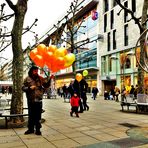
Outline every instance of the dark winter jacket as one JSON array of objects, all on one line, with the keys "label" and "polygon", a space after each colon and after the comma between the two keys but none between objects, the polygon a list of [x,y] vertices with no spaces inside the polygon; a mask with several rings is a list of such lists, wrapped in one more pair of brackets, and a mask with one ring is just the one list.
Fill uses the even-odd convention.
[{"label": "dark winter jacket", "polygon": [[97,94],[98,92],[98,88],[97,87],[93,87],[92,92],[93,94]]},{"label": "dark winter jacket", "polygon": [[83,79],[79,82],[76,80],[74,81],[73,86],[74,91],[76,91],[77,95],[80,96],[84,96],[82,95],[86,94],[88,88],[88,84],[85,79]]},{"label": "dark winter jacket", "polygon": [[[46,79],[42,78],[43,77],[37,76],[39,77],[35,79],[37,80],[34,80],[30,77],[29,76],[25,78],[22,89],[25,93],[26,91],[27,98],[28,98],[32,99],[29,101],[33,102],[37,101],[42,100],[42,98],[46,88],[48,88],[50,85],[50,79],[47,83]],[[37,87],[36,88],[32,90],[31,88],[30,90],[31,85],[32,87],[33,85]]]}]

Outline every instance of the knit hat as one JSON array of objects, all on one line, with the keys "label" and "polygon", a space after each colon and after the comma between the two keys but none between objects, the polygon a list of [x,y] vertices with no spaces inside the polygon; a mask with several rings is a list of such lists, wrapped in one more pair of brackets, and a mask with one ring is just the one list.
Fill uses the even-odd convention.
[{"label": "knit hat", "polygon": [[29,71],[28,74],[28,75],[32,77],[32,74],[33,70],[37,70],[40,69],[36,66],[32,66]]},{"label": "knit hat", "polygon": [[32,66],[30,69],[30,71],[37,70],[38,70],[38,67],[36,66]]}]

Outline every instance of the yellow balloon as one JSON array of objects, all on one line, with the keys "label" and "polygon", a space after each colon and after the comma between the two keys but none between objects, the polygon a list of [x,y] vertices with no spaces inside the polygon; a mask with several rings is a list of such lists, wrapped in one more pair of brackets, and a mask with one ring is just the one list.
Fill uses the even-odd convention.
[{"label": "yellow balloon", "polygon": [[72,65],[72,64],[75,60],[75,55],[72,53],[67,54],[65,57],[64,55],[65,63],[64,67],[68,67]]},{"label": "yellow balloon", "polygon": [[79,83],[82,79],[82,74],[81,73],[77,73],[76,75],[76,79]]},{"label": "yellow balloon", "polygon": [[65,57],[63,56],[67,55],[67,52],[66,48],[62,47],[58,48],[55,52],[55,56],[58,57]]}]

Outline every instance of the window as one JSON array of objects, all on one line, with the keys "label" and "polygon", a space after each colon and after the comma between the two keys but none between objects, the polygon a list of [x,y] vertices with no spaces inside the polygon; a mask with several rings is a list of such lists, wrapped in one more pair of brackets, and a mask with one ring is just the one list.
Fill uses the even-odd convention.
[{"label": "window", "polygon": [[129,58],[126,58],[125,64],[125,68],[131,68],[131,62]]},{"label": "window", "polygon": [[110,31],[107,36],[108,45],[107,46],[107,50],[110,51]]},{"label": "window", "polygon": [[110,18],[111,20],[111,24],[109,25],[111,25],[111,29],[113,29],[114,25],[114,11],[112,9],[111,14],[111,18]]},{"label": "window", "polygon": [[136,0],[133,0],[131,1],[132,5],[132,11],[135,12],[136,12]]},{"label": "window", "polygon": [[113,71],[112,70],[112,62],[111,55],[109,55],[108,60],[108,64],[109,72]]},{"label": "window", "polygon": [[116,49],[116,30],[113,30],[113,49]]},{"label": "window", "polygon": [[124,27],[124,45],[127,46],[128,44],[128,25],[127,23]]},{"label": "window", "polygon": [[102,69],[102,75],[106,73],[107,71],[106,64],[107,66],[106,61],[106,57],[105,56],[101,58],[101,62],[102,66],[101,65]]},{"label": "window", "polygon": [[104,0],[104,12],[107,12],[109,9],[108,0]]},{"label": "window", "polygon": [[104,17],[104,32],[106,32],[107,28],[107,14],[105,14]]},{"label": "window", "polygon": [[[126,10],[124,10],[124,23],[126,23],[128,19],[128,14]],[[125,7],[128,7],[128,3],[127,0],[124,4]]]}]

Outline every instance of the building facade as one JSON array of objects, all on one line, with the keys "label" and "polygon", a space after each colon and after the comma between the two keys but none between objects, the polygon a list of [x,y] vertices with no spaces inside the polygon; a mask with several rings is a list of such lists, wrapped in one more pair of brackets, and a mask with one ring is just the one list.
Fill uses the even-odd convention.
[{"label": "building facade", "polygon": [[[94,38],[99,35],[103,35],[103,40],[99,40],[96,42],[89,43],[83,46],[83,48],[77,49],[76,56],[76,72],[82,73],[83,70],[86,69],[88,70],[89,74],[86,78],[89,85],[89,93],[93,86],[97,86],[103,95],[104,90],[109,91],[117,85],[121,89],[123,85],[126,86],[127,90],[130,90],[130,86],[133,85],[135,86],[137,83],[137,75],[138,65],[136,61],[135,55],[135,46],[140,35],[138,26],[135,24],[134,20],[130,20],[131,16],[125,11],[120,8],[114,0],[98,0],[100,1],[92,0],[86,0],[81,4],[84,7],[76,15],[78,23],[83,19],[84,19],[82,26],[85,26],[85,28],[82,28],[76,35],[74,40],[78,41],[82,39],[89,38]],[[60,87],[61,85],[70,83],[71,79],[74,79],[72,68],[68,68],[57,73],[56,81],[57,83],[57,87]],[[140,17],[142,14],[143,1],[133,0],[120,0],[124,6],[129,8],[135,13],[136,17]],[[148,75],[145,73],[145,87],[148,87]],[[93,12],[97,12],[97,16],[94,20]],[[68,49],[68,44],[63,43],[59,46],[65,45]]]},{"label": "building facade", "polygon": [[[136,85],[137,83],[137,75],[138,65],[136,61],[135,55],[135,46],[140,35],[138,26],[135,24],[134,20],[130,20],[131,16],[125,11],[120,8],[116,3],[114,0],[100,0],[99,3],[99,24],[98,22],[99,27],[99,31],[104,37],[104,42],[100,42],[98,43],[99,51],[98,59],[102,62],[99,62],[100,72],[101,78],[100,76],[102,87],[101,85],[102,90],[106,90],[108,91],[113,87],[116,85],[120,88],[124,85],[129,91],[131,85]],[[136,17],[140,17],[142,14],[143,0],[142,1],[134,0],[121,0],[122,4],[126,7],[130,8],[134,13]],[[147,73],[146,75],[145,73],[145,87],[148,87],[147,81],[148,77]]]}]

